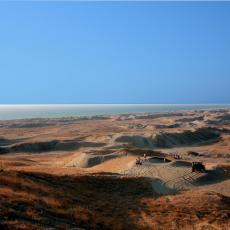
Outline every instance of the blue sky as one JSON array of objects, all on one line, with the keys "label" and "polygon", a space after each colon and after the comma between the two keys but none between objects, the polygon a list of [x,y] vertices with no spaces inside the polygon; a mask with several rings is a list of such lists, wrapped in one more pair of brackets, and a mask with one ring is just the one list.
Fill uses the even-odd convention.
[{"label": "blue sky", "polygon": [[13,103],[130,103],[230,103],[230,2],[96,2],[92,3],[74,2],[0,2],[0,78],[1,82],[0,99],[0,104]]}]

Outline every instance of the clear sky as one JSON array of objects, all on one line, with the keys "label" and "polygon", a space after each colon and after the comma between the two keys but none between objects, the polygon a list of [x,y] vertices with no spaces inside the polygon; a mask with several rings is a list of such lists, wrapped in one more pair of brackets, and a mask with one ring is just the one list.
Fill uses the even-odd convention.
[{"label": "clear sky", "polygon": [[103,2],[86,3],[80,2],[29,2],[0,2],[0,103],[230,103],[230,2]]}]

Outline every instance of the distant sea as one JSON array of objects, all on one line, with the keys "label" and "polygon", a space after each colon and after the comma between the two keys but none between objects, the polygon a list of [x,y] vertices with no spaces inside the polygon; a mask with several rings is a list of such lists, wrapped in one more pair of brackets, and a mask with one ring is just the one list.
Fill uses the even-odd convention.
[{"label": "distant sea", "polygon": [[230,104],[220,104],[216,105],[206,104],[201,104],[197,105],[191,104],[185,105],[187,104],[59,104],[52,105],[46,104],[48,105],[0,105],[0,120],[22,119],[31,118],[49,118],[72,117],[82,116],[111,115],[125,114],[140,113],[151,113],[170,112],[190,110],[198,110],[223,109],[230,108]]}]

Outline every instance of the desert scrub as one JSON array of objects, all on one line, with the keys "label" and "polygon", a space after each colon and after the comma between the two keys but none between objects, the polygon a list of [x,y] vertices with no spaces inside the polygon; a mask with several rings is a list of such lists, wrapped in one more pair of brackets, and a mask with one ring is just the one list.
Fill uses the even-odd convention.
[{"label": "desert scrub", "polygon": [[5,166],[2,160],[0,163],[0,172],[6,171],[5,170]]}]

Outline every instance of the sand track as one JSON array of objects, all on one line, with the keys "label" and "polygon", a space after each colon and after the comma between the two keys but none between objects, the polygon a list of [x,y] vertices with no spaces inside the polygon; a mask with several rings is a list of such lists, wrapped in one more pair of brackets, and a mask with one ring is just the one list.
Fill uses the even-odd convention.
[{"label": "sand track", "polygon": [[186,165],[181,164],[181,166],[173,167],[177,162],[172,162],[161,164],[163,163],[151,163],[147,161],[141,166],[134,165],[130,168],[120,173],[122,173],[127,176],[142,177],[146,177],[151,179],[152,183],[153,189],[159,193],[164,194],[170,194],[178,192],[178,191],[192,189],[204,186],[206,185],[218,183],[227,179],[223,174],[223,170],[219,169],[214,169],[206,173],[192,172],[191,168]]}]

